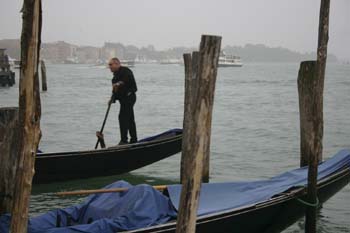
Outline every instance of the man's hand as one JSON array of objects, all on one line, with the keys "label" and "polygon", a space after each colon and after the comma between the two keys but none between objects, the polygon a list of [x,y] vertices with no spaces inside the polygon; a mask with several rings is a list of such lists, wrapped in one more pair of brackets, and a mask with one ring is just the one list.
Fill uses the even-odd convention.
[{"label": "man's hand", "polygon": [[116,83],[112,84],[112,89],[113,93],[116,93],[118,91],[120,87],[124,85],[124,82],[123,81],[119,81]]},{"label": "man's hand", "polygon": [[112,92],[115,93],[118,91],[120,84],[118,83],[116,83],[112,85]]},{"label": "man's hand", "polygon": [[98,131],[96,131],[96,136],[101,140],[102,139],[103,141],[104,137],[103,133],[102,133]]},{"label": "man's hand", "polygon": [[98,131],[96,131],[96,136],[97,136],[101,146],[101,148],[105,148],[106,147],[104,139],[104,137],[103,133],[102,133]]}]

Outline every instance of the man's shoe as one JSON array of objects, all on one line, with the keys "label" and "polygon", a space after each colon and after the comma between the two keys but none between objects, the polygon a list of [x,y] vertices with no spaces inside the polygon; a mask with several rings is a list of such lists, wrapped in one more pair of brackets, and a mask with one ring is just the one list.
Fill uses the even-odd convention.
[{"label": "man's shoe", "polygon": [[130,144],[137,143],[139,141],[136,139],[130,139],[130,143],[129,141]]},{"label": "man's shoe", "polygon": [[124,141],[121,141],[117,144],[120,145],[124,145],[128,144],[128,143]]}]

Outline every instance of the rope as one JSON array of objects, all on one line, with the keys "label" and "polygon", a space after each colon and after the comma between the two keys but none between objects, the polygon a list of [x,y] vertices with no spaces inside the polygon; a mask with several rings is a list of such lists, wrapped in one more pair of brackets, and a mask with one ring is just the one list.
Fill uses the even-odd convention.
[{"label": "rope", "polygon": [[310,203],[299,198],[297,198],[298,201],[303,204],[310,207],[318,207],[320,203],[319,204],[319,200],[320,199],[316,198],[316,203]]}]

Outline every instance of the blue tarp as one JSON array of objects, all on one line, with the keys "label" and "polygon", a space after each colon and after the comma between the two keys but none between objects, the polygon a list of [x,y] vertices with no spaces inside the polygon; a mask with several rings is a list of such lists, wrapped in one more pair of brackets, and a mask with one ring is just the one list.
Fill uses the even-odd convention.
[{"label": "blue tarp", "polygon": [[[91,195],[85,200],[83,204],[74,206],[68,208],[55,210],[40,216],[31,218],[28,227],[28,233],[101,233],[114,233],[119,231],[128,230],[165,223],[171,219],[176,217],[176,212],[169,199],[148,185],[141,185],[133,186],[123,181],[119,181],[105,187],[106,189],[113,188],[130,188],[128,191],[120,193],[108,193]],[[8,233],[8,227],[10,220],[10,215],[0,216],[0,233]],[[55,227],[59,218],[60,227]],[[71,226],[67,227],[67,222],[71,222]]]},{"label": "blue tarp", "polygon": [[[103,188],[115,188],[126,187],[131,188],[127,191],[122,193],[109,193],[90,195],[82,204],[63,209],[54,210],[40,216],[36,217],[30,219],[29,224],[28,233],[114,233],[119,231],[136,229],[165,223],[176,217],[176,207],[178,207],[181,190],[181,185],[171,185],[167,187],[170,195],[170,199],[148,185],[141,185],[133,186],[123,181],[119,181]],[[200,194],[200,202],[198,211],[198,215],[203,215],[240,207],[267,200],[275,195],[294,187],[303,186],[307,184],[307,168],[300,168],[266,180],[246,182],[216,183],[204,184]],[[332,158],[319,165],[319,180],[345,167],[350,168],[350,150],[342,150]],[[0,216],[0,233],[8,233],[8,227],[10,219],[9,215]],[[74,226],[67,227],[67,222],[71,222]],[[59,218],[60,227],[55,227]]]},{"label": "blue tarp", "polygon": [[137,142],[147,142],[163,138],[173,136],[175,136],[181,133],[182,133],[182,129],[174,128],[176,129],[172,129],[164,132],[160,134],[154,135],[156,136],[151,136],[140,140]]},{"label": "blue tarp", "polygon": [[[270,179],[257,181],[245,182],[215,183],[203,184],[201,189],[199,207],[197,212],[199,216],[240,207],[267,200],[275,195],[288,190],[294,187],[303,186],[307,184],[307,167],[302,168],[286,172]],[[335,156],[319,165],[318,172],[318,178],[319,180],[335,172],[344,167],[350,167],[350,150],[342,150],[335,155]],[[178,207],[181,193],[181,185],[170,185],[168,189],[171,201],[175,207]]]}]

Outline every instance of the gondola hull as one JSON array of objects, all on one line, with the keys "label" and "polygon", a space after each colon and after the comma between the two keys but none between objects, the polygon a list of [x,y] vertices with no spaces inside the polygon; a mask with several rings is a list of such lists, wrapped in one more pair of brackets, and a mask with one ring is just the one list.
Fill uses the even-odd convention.
[{"label": "gondola hull", "polygon": [[181,151],[182,134],[162,139],[116,147],[105,149],[75,152],[53,153],[44,153],[37,156],[35,163],[35,175],[33,179],[33,183],[47,183],[63,181],[86,178],[122,174],[151,164],[171,156]]},{"label": "gondola hull", "polygon": [[[297,199],[306,199],[306,192],[305,188],[301,188],[286,193],[274,198],[269,201],[246,207],[235,210],[227,211],[199,217],[197,220],[196,232],[201,233],[269,233],[280,232],[294,223],[304,215],[306,206]],[[346,169],[334,175],[319,183],[318,188],[318,196],[320,203],[323,203],[335,194],[350,182],[350,170]],[[133,231],[126,231],[123,233],[174,233],[176,229],[176,222],[171,222],[169,223],[147,228],[140,229]]]}]

